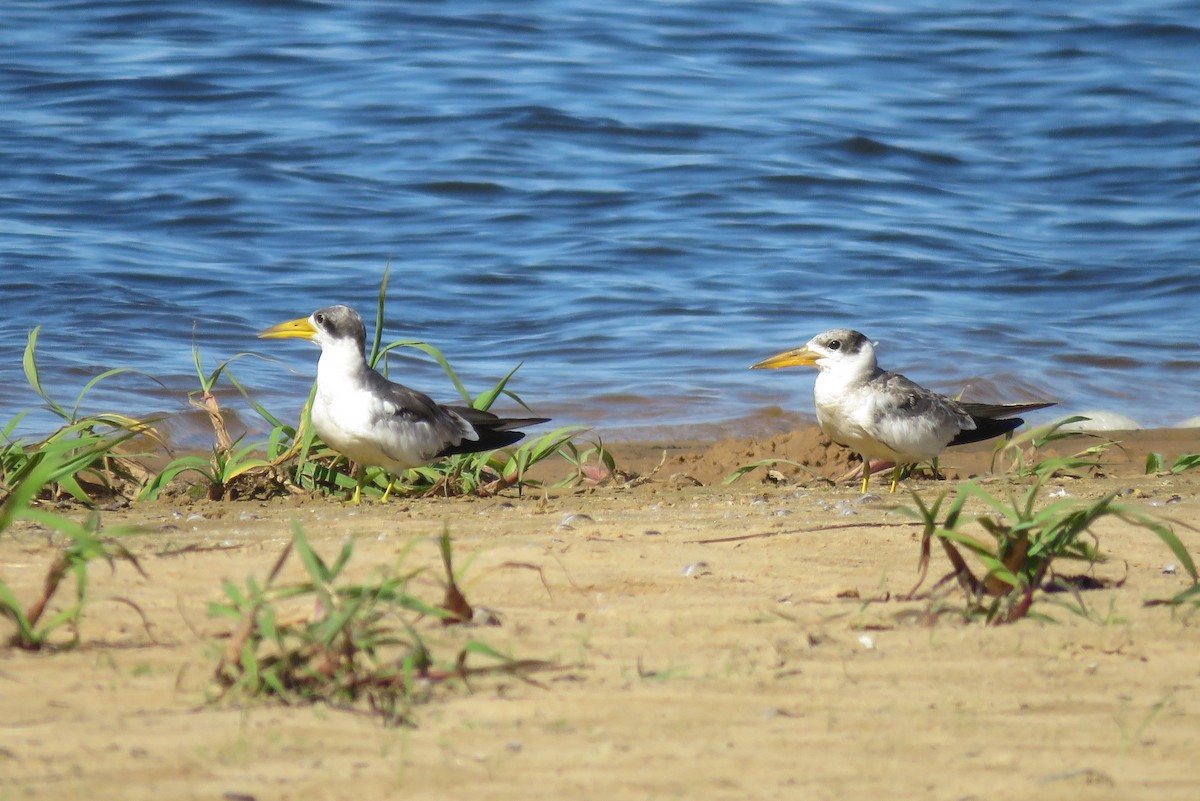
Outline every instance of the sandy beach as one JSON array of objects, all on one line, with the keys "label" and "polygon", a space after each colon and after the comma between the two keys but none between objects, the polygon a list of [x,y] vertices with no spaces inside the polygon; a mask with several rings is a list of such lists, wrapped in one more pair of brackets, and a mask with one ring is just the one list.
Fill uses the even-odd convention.
[{"label": "sandy beach", "polygon": [[[807,428],[770,438],[703,443],[645,442],[612,448],[626,481],[483,498],[422,498],[353,507],[319,496],[229,503],[174,499],[102,512],[106,527],[137,526],[125,540],[145,569],[95,567],[78,649],[58,654],[0,650],[0,798],[189,799],[862,798],[1193,799],[1198,791],[1194,756],[1200,752],[1200,619],[1195,608],[1152,605],[1185,589],[1190,581],[1164,544],[1145,529],[1107,518],[1093,530],[1105,560],[1088,571],[1105,587],[1080,593],[1088,618],[1040,594],[1034,608],[1053,618],[990,627],[945,610],[963,602],[952,582],[933,593],[902,600],[916,582],[920,527],[895,508],[913,503],[906,491],[862,501],[853,482],[833,487],[791,467],[769,478],[763,468],[728,486],[720,482],[736,468],[758,459],[790,457],[830,477],[846,471],[846,454]],[[500,626],[421,626],[433,647],[450,649],[474,637],[516,658],[548,660],[553,665],[524,679],[507,674],[439,685],[404,726],[388,727],[372,716],[318,706],[286,707],[265,701],[210,703],[212,674],[230,624],[206,614],[223,581],[266,576],[288,539],[292,520],[301,523],[317,551],[331,559],[347,538],[355,538],[354,576],[397,562],[430,570],[417,585],[439,600],[437,535],[448,525],[467,598],[495,614]],[[1200,526],[1199,472],[1145,476],[1146,453],[1200,453],[1200,430],[1117,432],[1101,472],[1050,481],[1057,496],[1088,500],[1119,491],[1130,506],[1179,521],[1173,528],[1194,556],[1200,554]],[[36,596],[54,551],[45,532],[22,522],[0,541],[0,573],[23,600]],[[904,484],[928,499],[987,469],[993,450],[985,445],[946,454],[947,481],[912,480]],[[946,557],[935,549],[924,592],[950,570]],[[1005,480],[986,485],[1003,495]]]}]

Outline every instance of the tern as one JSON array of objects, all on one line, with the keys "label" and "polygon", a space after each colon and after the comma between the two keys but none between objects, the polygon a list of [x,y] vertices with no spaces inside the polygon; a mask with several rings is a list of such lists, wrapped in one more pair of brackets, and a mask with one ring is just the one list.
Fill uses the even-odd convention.
[{"label": "tern", "polygon": [[878,366],[873,342],[858,331],[839,328],[820,333],[800,348],[779,353],[752,365],[750,369],[774,369],[793,366],[815,366],[818,370],[814,394],[819,427],[834,441],[863,456],[862,492],[866,494],[872,457],[895,462],[890,492],[894,492],[904,467],[935,459],[945,447],[984,440],[1010,432],[1025,422],[1014,415],[1055,405],[1048,402],[1004,404],[980,404],[957,401],[923,387],[897,373],[884,371]]},{"label": "tern", "polygon": [[258,333],[259,338],[299,338],[312,341],[323,349],[317,367],[317,384],[310,414],[315,431],[325,443],[359,465],[358,482],[352,500],[359,503],[366,465],[380,466],[395,474],[454,454],[490,451],[510,445],[526,435],[517,428],[548,422],[548,418],[503,419],[489,412],[468,407],[440,405],[420,392],[389,380],[365,363],[365,326],[359,314],[349,306],[337,305],[319,309],[308,316],[277,324]]}]

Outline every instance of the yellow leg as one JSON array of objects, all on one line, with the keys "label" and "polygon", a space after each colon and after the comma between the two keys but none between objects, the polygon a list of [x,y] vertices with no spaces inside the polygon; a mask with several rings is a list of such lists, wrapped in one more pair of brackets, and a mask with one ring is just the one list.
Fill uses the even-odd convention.
[{"label": "yellow leg", "polygon": [[380,502],[385,504],[388,500],[395,481],[395,477],[388,473],[388,483]]},{"label": "yellow leg", "polygon": [[861,493],[866,494],[868,490],[868,484],[871,471],[870,468],[870,459],[863,454],[863,479],[861,487]]},{"label": "yellow leg", "polygon": [[364,483],[366,475],[366,468],[362,465],[356,465],[353,474],[356,479],[356,485],[349,502],[354,505],[360,504],[362,497],[362,487]]},{"label": "yellow leg", "polygon": [[904,464],[896,464],[894,468],[889,492],[893,494],[896,490],[902,473],[904,469]]}]

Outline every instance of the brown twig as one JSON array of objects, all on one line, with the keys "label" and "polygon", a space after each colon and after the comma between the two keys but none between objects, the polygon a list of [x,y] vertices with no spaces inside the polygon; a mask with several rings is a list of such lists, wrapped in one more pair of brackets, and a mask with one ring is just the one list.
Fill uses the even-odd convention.
[{"label": "brown twig", "polygon": [[822,526],[792,529],[726,537],[685,541],[689,544],[715,544],[741,541],[785,535],[858,528],[908,527],[923,525],[922,523],[913,522],[893,523],[889,522],[881,523],[851,523],[828,526]]}]

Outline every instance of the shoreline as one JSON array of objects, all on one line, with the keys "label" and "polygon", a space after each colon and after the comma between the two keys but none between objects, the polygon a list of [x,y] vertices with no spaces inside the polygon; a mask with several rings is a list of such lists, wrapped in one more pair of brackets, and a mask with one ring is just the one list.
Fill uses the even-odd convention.
[{"label": "shoreline", "polygon": [[[691,442],[714,442],[722,439],[771,436],[817,423],[810,393],[799,392],[786,404],[767,402],[730,414],[712,414],[716,410],[703,403],[709,414],[701,419],[682,419],[663,409],[661,414],[652,413],[664,405],[662,397],[642,398],[630,395],[618,397],[616,406],[589,406],[575,402],[534,404],[534,414],[549,417],[553,425],[579,425],[607,442],[636,444],[647,441],[683,440]],[[1040,426],[1078,415],[1093,416],[1096,431],[1166,431],[1184,428],[1200,428],[1200,414],[1146,425],[1136,418],[1136,408],[1123,411],[1119,407],[1078,409],[1059,406],[1035,413],[1026,424]],[[185,404],[172,410],[159,409],[133,415],[137,419],[156,420],[170,446],[186,452],[205,451],[211,446],[212,432],[205,411]],[[233,437],[246,436],[250,441],[267,435],[262,420],[235,388],[224,385],[213,390]],[[36,440],[49,435],[63,422],[42,406],[11,407],[7,420],[23,419],[12,435]],[[250,389],[257,403],[266,400],[268,409],[287,422],[299,419],[299,409],[281,411],[282,405]],[[196,384],[185,384],[176,389],[159,389],[158,399],[185,398],[199,389]],[[497,404],[498,413],[520,415],[528,413],[510,401]],[[81,414],[112,413],[112,404],[81,410]],[[103,398],[110,390],[102,383],[90,395]],[[459,401],[441,393],[434,398],[444,403]]]}]

